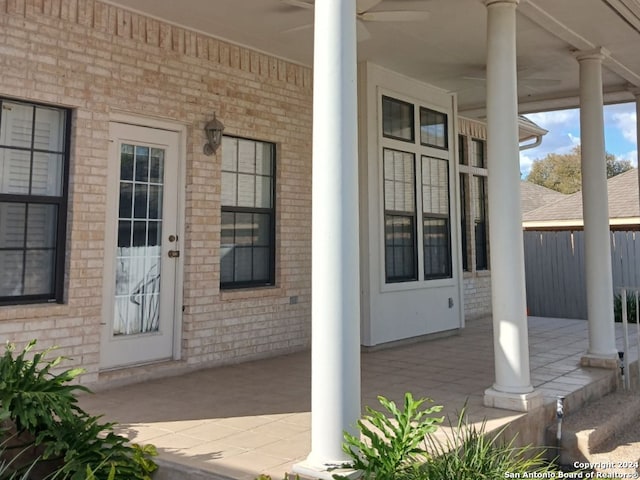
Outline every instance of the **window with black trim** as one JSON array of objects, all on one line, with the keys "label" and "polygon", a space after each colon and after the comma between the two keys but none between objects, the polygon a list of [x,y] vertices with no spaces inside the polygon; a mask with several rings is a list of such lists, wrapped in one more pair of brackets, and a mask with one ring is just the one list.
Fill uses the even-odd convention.
[{"label": "window with black trim", "polygon": [[14,100],[0,98],[0,272],[0,304],[33,303],[63,300],[69,158],[69,144],[71,112],[67,109]]},{"label": "window with black trim", "polygon": [[476,270],[485,270],[488,268],[487,247],[486,212],[486,177],[474,175],[473,177],[475,195],[474,202],[474,214],[473,218],[474,222]]},{"label": "window with black trim", "polygon": [[222,192],[221,247],[221,288],[235,288],[274,285],[275,279],[275,144],[228,136],[224,136],[222,142]]},{"label": "window with black trim", "polygon": [[452,277],[449,156],[448,147],[448,115],[426,107],[382,95],[382,142],[383,148],[385,275],[386,283],[393,283],[448,278]]},{"label": "window with black trim", "polygon": [[416,252],[416,221],[414,155],[410,153],[389,149],[384,149],[384,202],[386,279],[388,283],[417,280]]},{"label": "window with black trim", "polygon": [[437,148],[448,149],[447,114],[433,110],[424,107],[420,107],[420,138],[421,144]]},{"label": "window with black trim", "polygon": [[444,159],[422,156],[422,176],[423,226],[424,272],[424,279],[447,278],[451,277],[452,263],[450,250],[450,243],[449,174],[448,161]]},{"label": "window with black trim", "polygon": [[415,137],[414,118],[414,108],[413,104],[395,99],[383,95],[382,100],[383,136],[389,138],[410,142],[414,142]]},{"label": "window with black trim", "polygon": [[474,138],[464,135],[459,135],[460,185],[462,223],[461,227],[463,268],[466,271],[478,271],[487,270],[489,265],[488,252],[487,203],[487,179],[488,171],[486,167],[486,144],[484,140]]}]

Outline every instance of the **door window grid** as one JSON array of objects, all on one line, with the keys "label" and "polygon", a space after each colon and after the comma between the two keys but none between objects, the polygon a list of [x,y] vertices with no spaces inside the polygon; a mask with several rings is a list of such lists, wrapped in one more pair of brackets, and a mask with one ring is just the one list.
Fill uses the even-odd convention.
[{"label": "door window grid", "polygon": [[221,242],[221,288],[234,288],[273,285],[275,281],[275,211],[274,207],[275,153],[275,144],[228,136],[224,136],[222,146],[222,209]]},{"label": "door window grid", "polygon": [[47,301],[62,302],[64,275],[64,262],[66,219],[66,197],[69,143],[70,112],[65,109],[0,98],[0,267],[3,273],[0,283],[0,304]]},{"label": "door window grid", "polygon": [[160,296],[162,222],[163,216],[164,150],[141,145],[122,144],[120,155],[120,189],[118,213],[118,234],[116,264],[116,292],[113,335],[125,335],[158,331],[160,316],[159,306]]}]

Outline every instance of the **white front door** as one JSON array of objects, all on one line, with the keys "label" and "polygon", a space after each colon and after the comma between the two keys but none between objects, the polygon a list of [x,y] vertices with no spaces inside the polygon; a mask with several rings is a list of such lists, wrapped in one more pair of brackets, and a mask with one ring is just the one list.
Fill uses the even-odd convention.
[{"label": "white front door", "polygon": [[174,358],[174,335],[176,317],[179,311],[176,307],[177,275],[180,251],[178,225],[179,133],[175,132],[120,123],[110,123],[109,169],[107,202],[108,208],[105,241],[105,265],[103,323],[101,347],[101,368],[105,369],[146,363]]}]

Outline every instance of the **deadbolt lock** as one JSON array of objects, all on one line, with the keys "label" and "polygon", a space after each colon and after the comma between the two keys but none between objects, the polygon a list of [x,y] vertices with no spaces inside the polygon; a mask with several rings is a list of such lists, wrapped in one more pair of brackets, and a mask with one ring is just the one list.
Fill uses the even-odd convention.
[{"label": "deadbolt lock", "polygon": [[168,255],[171,258],[178,258],[180,255],[180,251],[178,250],[169,250]]},{"label": "deadbolt lock", "polygon": [[171,236],[170,234],[168,238],[169,242],[175,242],[177,240],[177,236],[172,234]]}]

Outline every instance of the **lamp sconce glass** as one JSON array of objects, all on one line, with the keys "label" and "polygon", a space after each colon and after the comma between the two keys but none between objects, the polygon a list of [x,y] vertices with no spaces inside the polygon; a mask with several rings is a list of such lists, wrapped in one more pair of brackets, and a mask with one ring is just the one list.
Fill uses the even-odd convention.
[{"label": "lamp sconce glass", "polygon": [[207,140],[203,148],[204,155],[213,155],[221,144],[222,138],[222,134],[224,130],[224,126],[216,117],[214,112],[214,118],[206,124],[204,128]]}]

